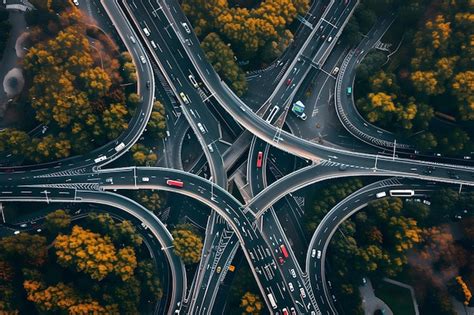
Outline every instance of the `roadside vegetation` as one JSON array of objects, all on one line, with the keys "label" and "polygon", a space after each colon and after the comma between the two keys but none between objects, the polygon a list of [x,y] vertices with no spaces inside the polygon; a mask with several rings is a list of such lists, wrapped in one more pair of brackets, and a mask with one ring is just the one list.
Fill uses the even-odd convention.
[{"label": "roadside vegetation", "polygon": [[9,15],[8,11],[2,8],[0,8],[0,58],[1,60],[3,56],[5,51],[6,45],[6,43],[9,37],[11,28],[12,27],[8,19]]},{"label": "roadside vegetation", "polygon": [[[474,148],[472,136],[474,113],[474,72],[472,64],[473,51],[471,38],[474,32],[472,3],[465,1],[437,1],[417,0],[404,4],[394,3],[390,5],[377,1],[379,9],[367,10],[373,6],[370,1],[364,1],[359,13],[349,25],[359,25],[363,33],[367,32],[374,19],[362,19],[366,16],[372,17],[384,7],[386,11],[397,12],[398,16],[389,35],[396,31],[399,37],[395,39],[391,38],[393,50],[401,39],[401,48],[387,61],[387,56],[380,51],[371,52],[357,69],[355,93],[357,107],[368,121],[393,132],[415,145],[418,150],[453,155],[469,154]],[[360,32],[349,32],[350,43],[357,44],[360,38]]]},{"label": "roadside vegetation", "polygon": [[[362,277],[369,277],[374,284],[380,283],[384,277],[394,278],[414,286],[420,309],[427,314],[453,314],[453,306],[449,297],[454,296],[461,302],[469,305],[473,303],[470,293],[474,285],[474,253],[472,249],[473,231],[472,225],[474,218],[470,207],[474,201],[474,192],[463,192],[460,196],[455,190],[443,189],[433,194],[430,205],[410,199],[404,200],[397,198],[385,198],[374,201],[342,223],[330,242],[327,257],[330,267],[328,277],[332,283],[333,292],[346,312],[353,314],[363,314],[361,307],[361,299],[357,288],[363,284]],[[311,235],[326,213],[336,204],[363,184],[358,180],[351,179],[338,181],[321,190],[306,211],[305,218],[307,230]],[[461,232],[460,237],[454,238],[451,225],[447,222],[460,219],[462,224],[456,226]]]},{"label": "roadside vegetation", "polygon": [[140,102],[140,97],[134,93],[136,79],[134,66],[128,53],[120,53],[119,48],[110,38],[88,22],[86,17],[68,1],[34,1],[38,9],[27,14],[26,19],[29,26],[29,49],[22,61],[26,76],[25,91],[10,105],[25,109],[25,114],[30,110],[33,114],[31,127],[41,126],[42,132],[29,133],[24,129],[8,128],[0,132],[0,152],[11,153],[17,163],[39,163],[68,157],[73,155],[86,153],[117,137],[127,128],[131,113]]},{"label": "roadside vegetation", "polygon": [[172,232],[173,239],[173,250],[182,260],[184,264],[189,265],[195,264],[200,261],[203,244],[202,238],[191,224],[179,224],[174,228]]},{"label": "roadside vegetation", "polygon": [[[261,314],[265,314],[266,309],[266,305],[260,294],[260,291],[248,264],[245,257],[236,272],[231,286],[225,314],[237,315],[246,314],[256,315]],[[239,260],[237,254],[235,260]]]},{"label": "roadside vegetation", "polygon": [[182,6],[185,13],[190,20],[208,58],[221,76],[235,91],[239,95],[243,95],[248,87],[242,70],[239,65],[244,66],[246,70],[257,69],[270,63],[281,55],[293,40],[293,34],[290,29],[298,14],[305,15],[309,7],[310,0],[285,0],[277,1],[273,0],[255,1],[234,1],[229,4],[228,0],[221,1],[183,0]]},{"label": "roadside vegetation", "polygon": [[117,221],[108,214],[100,214],[90,213],[88,217],[72,224],[70,215],[65,210],[57,210],[46,217],[45,230],[38,234],[31,234],[24,232],[17,235],[0,238],[0,313],[5,314],[131,314],[146,313],[152,310],[156,301],[162,297],[162,290],[158,274],[145,246],[142,246],[142,239],[130,221]]}]

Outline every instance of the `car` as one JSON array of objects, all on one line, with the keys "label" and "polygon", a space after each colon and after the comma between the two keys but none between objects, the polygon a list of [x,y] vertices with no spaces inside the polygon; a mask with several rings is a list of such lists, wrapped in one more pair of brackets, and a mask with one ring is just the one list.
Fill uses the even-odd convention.
[{"label": "car", "polygon": [[283,264],[284,262],[283,256],[282,258],[280,255],[278,259],[280,264]]},{"label": "car", "polygon": [[321,253],[322,255],[321,250],[318,250],[317,253],[317,259],[320,259],[321,257]]},{"label": "car", "polygon": [[289,314],[287,309],[285,308],[283,308],[282,311],[282,315],[288,315]]},{"label": "car", "polygon": [[191,32],[191,31],[188,25],[186,24],[188,23],[182,22],[181,24],[182,26],[189,35]]},{"label": "car", "polygon": [[290,282],[289,281],[288,286],[290,290],[290,292],[293,292],[294,291],[294,287],[292,283]]},{"label": "car", "polygon": [[364,276],[362,279],[363,284],[365,285],[367,282],[366,278]]},{"label": "car", "polygon": [[143,31],[147,37],[151,35],[150,34],[149,30],[145,27],[144,29],[143,27]]},{"label": "car", "polygon": [[471,156],[464,156],[464,159],[469,160],[471,159]]},{"label": "car", "polygon": [[380,198],[385,197],[387,196],[386,192],[380,192],[376,194],[376,198]]},{"label": "car", "polygon": [[347,87],[346,91],[346,95],[349,96],[352,94],[352,87],[350,86],[348,87]]},{"label": "car", "polygon": [[149,182],[150,178],[149,180],[149,177],[143,177],[142,180],[144,182]]},{"label": "car", "polygon": [[194,76],[192,74],[188,76],[189,79],[193,86],[193,87],[198,88],[199,86]]},{"label": "car", "polygon": [[23,228],[27,227],[27,225],[28,224],[24,223],[19,226]]},{"label": "car", "polygon": [[130,40],[134,45],[136,42],[135,38],[133,36],[129,36]]},{"label": "car", "polygon": [[18,230],[14,232],[14,235],[16,235],[20,234],[20,231]]},{"label": "car", "polygon": [[292,315],[297,315],[296,311],[294,307],[291,307],[290,310]]},{"label": "car", "polygon": [[286,85],[289,86],[290,86],[292,81],[293,80],[289,79],[286,81]]},{"label": "car", "polygon": [[331,42],[332,40],[332,36],[328,37],[328,40],[326,41]]},{"label": "car", "polygon": [[209,150],[211,153],[215,151],[214,150],[212,146],[212,144],[208,144],[207,146]]},{"label": "car", "polygon": [[257,162],[256,164],[257,168],[261,168],[262,167],[263,157],[263,152],[261,151],[259,151],[257,157]]},{"label": "car", "polygon": [[221,268],[219,265],[216,269],[216,273],[220,273],[221,272]]},{"label": "car", "polygon": [[289,272],[292,277],[294,278],[298,277],[296,275],[296,273],[294,269],[290,269],[290,271]]},{"label": "car", "polygon": [[335,75],[339,72],[339,67],[338,68],[337,66],[333,69],[332,74]]},{"label": "car", "polygon": [[79,6],[79,1],[77,0],[73,0],[73,3],[77,6]]},{"label": "car", "polygon": [[188,46],[192,46],[192,42],[188,39],[185,40],[185,41]]},{"label": "car", "polygon": [[157,47],[156,43],[152,40],[150,42],[154,49],[157,49]]},{"label": "car", "polygon": [[303,287],[300,288],[300,293],[303,299],[304,297],[305,299],[306,295],[305,291]]},{"label": "car", "polygon": [[185,104],[189,104],[190,103],[186,95],[182,92],[179,93],[179,94],[182,100]]},{"label": "car", "polygon": [[423,200],[423,203],[429,206],[430,204],[431,206],[431,202],[427,200]]},{"label": "car", "polygon": [[313,259],[316,255],[316,249],[312,249],[311,256]]},{"label": "car", "polygon": [[206,133],[206,132],[202,124],[203,123],[198,122],[197,125],[202,134]]},{"label": "car", "polygon": [[142,54],[140,57],[141,62],[144,64],[146,64],[146,59]]},{"label": "car", "polygon": [[150,87],[150,81],[146,81],[146,86],[148,90]]}]

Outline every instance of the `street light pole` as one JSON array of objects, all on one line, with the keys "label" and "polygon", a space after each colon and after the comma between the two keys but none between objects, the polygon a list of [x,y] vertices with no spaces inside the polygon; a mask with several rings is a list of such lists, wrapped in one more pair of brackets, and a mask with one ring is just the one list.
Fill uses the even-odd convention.
[{"label": "street light pole", "polygon": [[396,139],[394,140],[393,153],[393,158],[391,159],[395,160],[396,145]]}]

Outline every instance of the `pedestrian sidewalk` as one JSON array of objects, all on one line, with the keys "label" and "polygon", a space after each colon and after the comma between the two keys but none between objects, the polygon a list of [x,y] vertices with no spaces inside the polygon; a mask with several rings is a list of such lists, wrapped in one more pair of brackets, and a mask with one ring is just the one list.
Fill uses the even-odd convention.
[{"label": "pedestrian sidewalk", "polygon": [[375,311],[379,309],[384,310],[384,315],[393,315],[393,313],[386,303],[379,298],[375,296],[374,291],[370,279],[367,279],[367,283],[364,285],[359,287],[359,291],[362,298],[362,306],[366,315],[373,315]]}]

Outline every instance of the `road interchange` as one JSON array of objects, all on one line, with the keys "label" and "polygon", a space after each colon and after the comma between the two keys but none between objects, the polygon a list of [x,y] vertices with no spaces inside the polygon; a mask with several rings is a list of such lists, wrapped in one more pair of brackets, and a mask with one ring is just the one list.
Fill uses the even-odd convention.
[{"label": "road interchange", "polygon": [[[227,182],[222,159],[217,146],[214,153],[207,147],[217,141],[218,126],[200,137],[202,133],[197,124],[196,116],[187,111],[188,105],[181,101],[181,106],[193,130],[197,134],[206,157],[211,167],[213,178],[217,185],[196,176],[174,170],[146,168],[99,169],[104,165],[123,154],[141,135],[151,112],[153,88],[148,93],[143,84],[147,78],[155,85],[149,62],[142,70],[138,87],[142,95],[148,95],[144,100],[130,131],[121,138],[94,152],[90,156],[108,156],[102,163],[94,163],[92,158],[78,157],[70,160],[69,164],[53,164],[33,170],[3,174],[1,200],[29,200],[54,202],[61,200],[86,200],[99,203],[97,195],[106,194],[100,190],[119,189],[159,189],[185,194],[210,207],[230,225],[239,239],[265,299],[268,292],[272,292],[276,297],[279,289],[278,307],[295,307],[302,313],[320,310],[314,301],[308,309],[305,302],[302,307],[295,301],[299,298],[280,288],[286,288],[287,279],[280,268],[274,268],[273,278],[269,280],[256,271],[275,264],[276,258],[265,251],[271,251],[270,241],[260,233],[255,222],[278,200],[289,192],[323,179],[351,176],[400,176],[468,185],[472,186],[473,170],[469,167],[400,159],[395,156],[383,156],[364,154],[329,148],[300,139],[267,123],[258,115],[254,113],[222,83],[213,70],[202,72],[209,67],[204,58],[201,65],[195,61],[203,54],[196,43],[190,47],[182,45],[190,61],[185,65],[193,67],[192,74],[203,81],[217,103],[230,113],[234,119],[259,138],[280,149],[312,161],[313,165],[285,177],[269,187],[264,187],[247,205],[242,205],[225,190]],[[185,82],[186,92],[192,103],[205,104],[190,84],[181,68],[181,63],[175,60],[173,64],[160,62],[161,70],[170,83],[174,81]],[[185,283],[176,291],[174,287],[169,314],[177,309],[177,302],[182,301],[187,285],[185,279],[180,281],[175,267],[174,283]],[[172,189],[164,181],[171,178],[180,179],[190,184],[184,190]],[[110,15],[122,16],[117,5],[104,3]],[[121,152],[113,152],[119,141],[126,141],[126,148]],[[315,58],[320,61],[327,57],[327,51],[318,50]],[[338,6],[332,2],[325,12],[339,13]],[[206,126],[215,120],[208,113],[197,116],[206,118]],[[281,99],[292,100],[293,92],[283,92]],[[423,172],[428,167],[436,167],[436,173],[427,175]],[[166,41],[160,36],[153,39],[167,47]],[[51,189],[51,195],[36,197],[47,189]],[[169,7],[165,4],[163,13],[169,20]],[[127,23],[115,21],[115,27],[127,27]],[[280,91],[287,76],[284,76],[276,90]],[[179,90],[171,83],[174,94],[179,95]],[[337,36],[331,28],[326,36]],[[151,222],[152,218],[138,217],[145,222]],[[107,199],[110,203],[118,207],[120,203]],[[296,56],[289,71],[298,63]],[[155,230],[157,239],[164,232]],[[129,41],[120,30],[123,42]],[[135,51],[132,55],[136,59],[141,52]],[[142,181],[145,177],[152,178],[150,182]],[[91,193],[81,189],[99,190]],[[358,2],[351,2],[353,10]],[[273,289],[276,283],[281,284],[277,289]],[[132,205],[126,206],[122,209],[131,209]],[[452,178],[453,171],[459,178]],[[167,73],[176,75],[175,80]],[[168,257],[169,263],[176,259]],[[312,296],[309,285],[308,296]],[[174,33],[181,32],[173,27]],[[128,27],[127,33],[134,34]],[[113,184],[106,181],[111,177]],[[153,51],[152,46],[147,49]],[[252,258],[250,253],[257,257]]]}]

